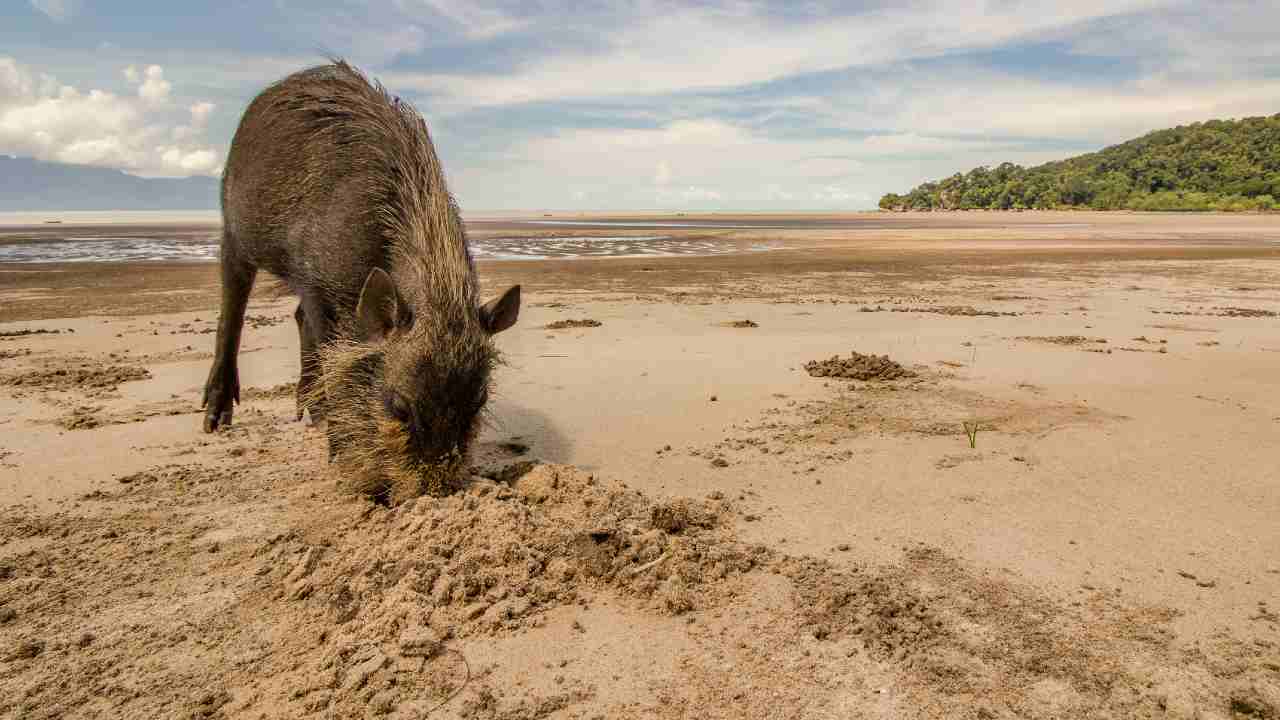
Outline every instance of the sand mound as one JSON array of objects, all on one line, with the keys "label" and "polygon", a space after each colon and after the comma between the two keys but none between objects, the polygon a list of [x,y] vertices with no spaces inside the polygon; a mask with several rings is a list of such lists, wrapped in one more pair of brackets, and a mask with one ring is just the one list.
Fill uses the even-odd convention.
[{"label": "sand mound", "polygon": [[596,327],[600,327],[602,323],[593,319],[567,319],[546,324],[545,329],[551,330]]},{"label": "sand mound", "polygon": [[322,648],[297,681],[298,698],[305,707],[327,707],[345,717],[374,701],[394,707],[403,689],[399,675],[405,663],[456,665],[456,659],[439,656],[448,640],[538,627],[542,614],[558,606],[579,602],[589,592],[607,589],[636,599],[654,612],[675,615],[722,601],[723,582],[751,571],[763,555],[733,543],[723,521],[730,512],[724,500],[654,502],[637,493],[568,466],[536,465],[509,485],[476,477],[465,492],[442,498],[421,498],[393,510],[375,509],[368,520],[381,530],[380,541],[338,554],[324,547],[288,542],[271,549],[268,561],[281,598],[305,601],[314,613],[330,622]]},{"label": "sand mound", "polygon": [[916,373],[889,359],[887,355],[878,356],[873,354],[866,355],[853,351],[847,360],[836,356],[824,361],[810,361],[804,365],[804,369],[813,377],[828,377],[866,381],[887,381],[915,377]]}]

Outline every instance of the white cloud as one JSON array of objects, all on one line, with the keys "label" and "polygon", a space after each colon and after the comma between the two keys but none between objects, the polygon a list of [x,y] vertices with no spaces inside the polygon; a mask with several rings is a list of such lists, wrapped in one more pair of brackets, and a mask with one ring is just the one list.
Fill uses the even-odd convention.
[{"label": "white cloud", "polygon": [[871,126],[894,130],[890,135],[869,137],[866,142],[888,154],[943,152],[947,149],[937,138],[950,135],[1045,139],[1103,144],[1123,141],[1152,130],[1209,119],[1273,114],[1280,105],[1280,78],[1221,78],[1209,83],[1166,77],[1143,76],[1131,82],[1116,81],[1102,86],[1033,78],[959,64],[944,71],[886,73],[873,83],[828,95],[820,113],[827,125],[857,130]]},{"label": "white cloud", "polygon": [[178,147],[160,147],[160,158],[164,168],[176,174],[186,175],[197,174],[212,174],[218,169],[218,156],[213,151],[206,149],[201,149],[185,151]]},{"label": "white cloud", "polygon": [[154,65],[146,67],[144,79],[138,89],[138,96],[151,104],[161,104],[167,101],[172,88],[171,83],[164,79],[162,66]]},{"label": "white cloud", "polygon": [[496,8],[485,7],[480,3],[469,0],[458,2],[454,0],[398,0],[397,4],[402,10],[411,11],[418,5],[424,6],[461,29],[469,39],[486,39],[505,34],[525,26],[527,24]]},{"label": "white cloud", "polygon": [[[986,141],[952,139],[914,135],[788,140],[759,135],[745,128],[717,119],[681,120],[655,129],[579,129],[531,139],[503,156],[503,163],[488,167],[453,167],[450,174],[463,207],[560,207],[570,204],[644,208],[771,208],[790,207],[858,209],[871,208],[881,193],[904,185],[918,173],[949,169],[948,163],[970,163],[1004,147],[1006,154],[1016,148]],[[933,151],[930,161],[908,163],[905,168],[885,151],[894,147],[926,147]],[[679,158],[679,178],[665,159],[655,162],[654,158]],[[1013,152],[1013,160],[1044,159],[1033,154]],[[598,189],[589,195],[578,194],[577,189],[587,187]],[[503,188],[501,197],[492,195],[492,188]]]},{"label": "white cloud", "polygon": [[1023,3],[921,3],[909,9],[879,10],[853,16],[822,18],[806,23],[781,24],[753,6],[735,4],[681,8],[645,8],[609,27],[599,27],[599,41],[608,46],[605,52],[564,51],[540,57],[502,75],[452,72],[386,73],[386,80],[394,85],[439,94],[459,108],[556,99],[649,95],[745,86],[801,74],[883,64],[1048,37],[1090,20],[1160,6],[1164,0],[1081,0],[1071,3],[1037,0]]},{"label": "white cloud", "polygon": [[423,28],[414,23],[390,28],[374,30],[362,28],[351,36],[345,43],[349,56],[362,63],[377,65],[389,62],[401,56],[415,54],[426,48],[427,34]]},{"label": "white cloud", "polygon": [[12,58],[0,57],[0,152],[33,157],[42,160],[119,168],[142,175],[184,175],[216,172],[219,153],[197,139],[214,107],[208,103],[196,103],[188,109],[189,129],[175,137],[174,122],[156,100],[168,97],[170,86],[157,65],[147,69],[142,88],[150,81],[153,89],[135,98],[95,89],[85,91],[36,74]]},{"label": "white cloud", "polygon": [[833,205],[854,205],[860,207],[864,207],[870,204],[869,197],[866,193],[852,191],[847,188],[827,185],[819,187],[813,190],[812,195],[813,200],[820,206]]},{"label": "white cloud", "polygon": [[80,9],[80,0],[30,0],[31,6],[56,22],[65,22],[77,15]]},{"label": "white cloud", "polygon": [[210,115],[216,107],[212,102],[203,101],[192,105],[189,109],[191,116],[191,122],[193,127],[202,128],[205,126]]},{"label": "white cloud", "polygon": [[660,160],[657,164],[654,175],[654,184],[658,186],[665,186],[670,182],[672,174],[669,163],[665,160]]},{"label": "white cloud", "polygon": [[174,127],[171,133],[174,140],[180,140],[197,135],[205,130],[210,115],[216,107],[212,102],[199,102],[189,106],[190,119],[189,124]]}]

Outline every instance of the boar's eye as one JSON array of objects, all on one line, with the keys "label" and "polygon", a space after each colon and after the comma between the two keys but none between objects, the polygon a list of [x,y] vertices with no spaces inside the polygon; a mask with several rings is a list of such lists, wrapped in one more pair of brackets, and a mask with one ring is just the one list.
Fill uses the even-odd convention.
[{"label": "boar's eye", "polygon": [[393,391],[388,391],[384,397],[384,407],[387,414],[391,417],[404,423],[409,423],[412,419],[412,412],[408,403],[400,394]]}]

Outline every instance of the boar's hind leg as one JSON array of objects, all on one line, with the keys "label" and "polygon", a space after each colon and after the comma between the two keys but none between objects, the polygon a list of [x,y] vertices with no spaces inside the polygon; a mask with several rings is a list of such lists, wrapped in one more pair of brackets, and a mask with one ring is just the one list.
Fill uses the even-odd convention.
[{"label": "boar's hind leg", "polygon": [[301,302],[295,311],[294,315],[298,330],[300,349],[300,372],[296,390],[296,421],[302,421],[305,411],[305,402],[314,382],[315,367],[314,346],[311,342],[305,326],[305,313]]},{"label": "boar's hind leg", "polygon": [[[300,350],[300,373],[297,388],[297,420],[302,420],[304,411],[309,411],[312,424],[318,424],[326,418],[324,399],[316,393],[315,386],[320,380],[320,370],[317,352],[321,344],[329,339],[328,324],[321,309],[313,306],[310,314],[306,308],[306,300],[300,302],[295,314],[299,334]],[[305,406],[310,399],[310,408]]]},{"label": "boar's hind leg", "polygon": [[239,402],[238,352],[246,307],[256,274],[256,268],[233,257],[232,245],[224,240],[221,267],[222,289],[221,305],[214,360],[205,386],[203,405],[206,409],[203,425],[204,432],[213,432],[217,427],[231,425],[233,402]]}]

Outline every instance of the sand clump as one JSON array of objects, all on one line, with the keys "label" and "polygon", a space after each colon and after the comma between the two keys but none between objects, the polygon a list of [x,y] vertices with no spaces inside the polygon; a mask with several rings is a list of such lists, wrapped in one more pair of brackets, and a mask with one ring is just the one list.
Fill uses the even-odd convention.
[{"label": "sand clump", "polygon": [[891,360],[887,355],[862,354],[852,350],[849,359],[836,356],[824,361],[811,361],[804,364],[804,368],[812,377],[826,377],[864,381],[889,381],[917,377],[916,373]]},{"label": "sand clump", "polygon": [[567,319],[552,322],[546,325],[545,329],[551,330],[583,328],[600,327],[602,322],[592,319]]}]

